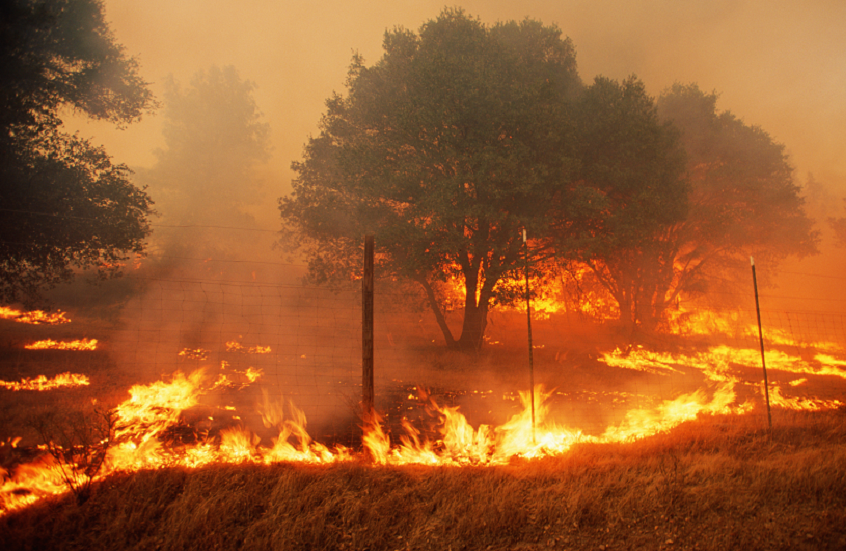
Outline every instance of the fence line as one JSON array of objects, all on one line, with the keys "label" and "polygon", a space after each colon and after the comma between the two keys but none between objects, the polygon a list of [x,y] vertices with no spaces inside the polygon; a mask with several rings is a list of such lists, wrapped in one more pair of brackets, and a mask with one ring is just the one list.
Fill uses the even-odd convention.
[{"label": "fence line", "polygon": [[[272,398],[290,400],[305,411],[317,437],[338,441],[350,441],[361,393],[361,297],[359,288],[321,287],[279,283],[203,279],[175,276],[162,278],[130,276],[142,283],[142,291],[128,299],[114,325],[76,320],[65,326],[38,327],[2,322],[7,342],[15,344],[38,336],[55,335],[99,338],[118,369],[138,374],[139,381],[202,368],[225,371],[239,390],[221,398],[245,404],[257,404],[265,392]],[[412,409],[409,395],[419,381],[414,370],[426,371],[422,383],[431,385],[447,405],[461,404],[481,422],[502,422],[504,402],[511,413],[520,407],[517,392],[529,386],[520,379],[525,350],[525,314],[493,311],[488,330],[488,365],[512,361],[515,365],[507,377],[472,378],[474,387],[457,388],[451,371],[466,368],[461,357],[438,356],[443,339],[428,310],[411,307],[402,294],[376,283],[375,360],[377,409],[390,410],[393,420]],[[556,387],[554,411],[563,412],[573,424],[599,427],[634,407],[652,406],[661,395],[668,396],[696,389],[669,377],[649,384],[635,381],[610,391],[579,387],[579,382]],[[846,315],[832,312],[774,310],[761,306],[767,347],[797,355],[812,348],[842,359],[846,348]],[[537,381],[555,380],[554,370],[574,365],[596,366],[596,351],[584,337],[586,324],[578,316],[555,315],[533,321],[535,352],[539,356]],[[714,336],[737,348],[756,348],[757,333],[750,330],[755,318],[752,308],[714,311],[686,333],[695,338],[695,330]],[[249,368],[262,371],[261,385],[246,385]],[[447,315],[451,325],[456,328],[461,314],[460,309]],[[409,365],[428,360],[429,365]],[[81,355],[72,361],[84,364]]]}]

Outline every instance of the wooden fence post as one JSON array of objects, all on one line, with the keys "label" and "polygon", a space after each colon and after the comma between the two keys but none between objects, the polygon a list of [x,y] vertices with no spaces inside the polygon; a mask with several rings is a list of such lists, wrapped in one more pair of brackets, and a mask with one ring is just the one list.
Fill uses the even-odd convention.
[{"label": "wooden fence post", "polygon": [[761,356],[764,378],[764,387],[768,421],[768,427],[771,439],[772,437],[772,425],[768,385],[768,381],[766,368],[764,342],[762,331],[762,326],[759,302],[759,298],[757,284],[756,270],[753,257],[750,257],[752,271],[756,308],[757,319],[759,332],[759,336]]},{"label": "wooden fence post", "polygon": [[365,423],[373,421],[373,416],[375,404],[374,387],[374,282],[374,235],[366,235],[364,246],[364,267],[362,285],[362,414]]}]

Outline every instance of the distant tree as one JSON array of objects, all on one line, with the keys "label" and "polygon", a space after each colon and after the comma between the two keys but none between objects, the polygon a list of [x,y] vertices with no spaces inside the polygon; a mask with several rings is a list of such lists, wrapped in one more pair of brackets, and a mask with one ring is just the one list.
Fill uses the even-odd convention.
[{"label": "distant tree", "polygon": [[253,98],[254,84],[241,78],[234,66],[212,67],[195,74],[186,88],[171,77],[166,83],[163,112],[165,147],[155,152],[157,162],[153,168],[139,174],[157,194],[157,206],[165,218],[183,223],[250,223],[240,208],[260,202],[260,185],[254,173],[256,166],[269,158],[268,124],[261,121],[261,114]]},{"label": "distant tree", "polygon": [[836,217],[829,217],[828,221],[835,233],[836,243],[837,247],[846,247],[846,217],[834,218]]},{"label": "distant tree", "polygon": [[689,211],[686,219],[671,227],[666,237],[669,248],[665,261],[666,271],[673,276],[664,279],[658,288],[653,315],[657,315],[682,294],[695,297],[704,293],[716,284],[725,285],[729,274],[747,266],[751,255],[760,263],[773,267],[788,256],[802,257],[816,253],[819,234],[812,229],[813,222],[805,213],[803,200],[783,145],[776,142],[760,127],[747,125],[727,111],[717,112],[717,94],[703,92],[694,84],[675,84],[660,96],[657,103],[659,116],[679,129],[687,157],[686,174],[690,184]]},{"label": "distant tree", "polygon": [[620,82],[600,77],[582,93],[577,106],[577,157],[580,161],[575,189],[557,206],[552,239],[558,257],[572,272],[571,260],[579,260],[589,267],[589,278],[596,280],[611,294],[619,307],[620,319],[627,324],[649,323],[656,312],[663,308],[663,288],[672,277],[672,250],[669,235],[673,227],[685,220],[688,210],[688,187],[684,178],[684,155],[675,129],[659,120],[654,101],[646,92],[642,82],[633,77]]},{"label": "distant tree", "polygon": [[[450,347],[473,350],[481,346],[490,305],[514,295],[499,284],[510,277],[521,264],[523,227],[534,237],[544,232],[551,198],[568,181],[572,146],[571,99],[580,88],[572,43],[557,29],[529,20],[487,26],[457,10],[444,10],[436,20],[425,23],[418,34],[399,28],[385,34],[383,59],[368,68],[360,57],[354,56],[347,83],[348,93],[329,98],[319,137],[308,139],[302,161],[294,163],[293,195],[279,199],[285,235],[304,248],[313,280],[347,279],[360,272],[362,239],[366,233],[376,234],[378,273],[402,278],[419,284]],[[457,339],[445,321],[441,287],[445,281],[458,281],[465,289],[462,330]]]},{"label": "distant tree", "polygon": [[0,7],[0,157],[0,301],[34,304],[40,300],[42,291],[72,278],[76,269],[97,268],[102,278],[120,274],[120,265],[131,254],[141,254],[150,229],[147,221],[153,203],[145,192],[129,182],[130,171],[123,165],[113,165],[105,151],[79,136],[63,133],[60,112],[64,107],[119,125],[131,123],[155,106],[153,96],[138,74],[138,61],[125,55],[123,47],[116,43],[104,18],[102,2],[93,0],[7,0]]}]

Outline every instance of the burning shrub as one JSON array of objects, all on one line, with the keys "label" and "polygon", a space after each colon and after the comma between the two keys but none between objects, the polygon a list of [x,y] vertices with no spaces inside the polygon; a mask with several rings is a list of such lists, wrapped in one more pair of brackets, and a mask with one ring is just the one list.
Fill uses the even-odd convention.
[{"label": "burning shrub", "polygon": [[36,416],[32,421],[32,425],[44,442],[44,447],[53,460],[51,467],[60,477],[69,490],[73,493],[80,504],[84,503],[90,495],[92,482],[105,463],[109,449],[113,442],[116,417],[114,411],[95,408],[88,411],[53,411]]}]

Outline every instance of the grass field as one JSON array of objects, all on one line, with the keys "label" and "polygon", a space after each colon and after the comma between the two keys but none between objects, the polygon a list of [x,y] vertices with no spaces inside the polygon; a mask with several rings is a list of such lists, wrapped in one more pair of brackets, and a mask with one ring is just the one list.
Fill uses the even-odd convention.
[{"label": "grass field", "polygon": [[327,467],[296,464],[212,466],[197,470],[167,469],[115,475],[97,485],[90,499],[80,506],[71,496],[50,499],[0,518],[3,549],[185,549],[350,549],[371,550],[410,549],[476,550],[535,549],[609,550],[624,549],[845,549],[846,540],[846,411],[795,413],[775,411],[773,438],[740,420],[711,417],[679,426],[674,431],[627,444],[578,446],[563,456],[533,461],[517,460],[503,467],[469,467],[375,466],[359,461]]},{"label": "grass field", "polygon": [[[575,339],[566,347],[536,350],[536,381],[558,390],[550,395],[550,415],[594,435],[622,420],[633,407],[646,411],[666,399],[707,387],[716,375],[733,377],[738,400],[758,403],[746,414],[701,415],[674,428],[620,443],[582,443],[557,456],[528,460],[515,455],[507,464],[495,466],[376,465],[365,451],[355,449],[351,460],[331,465],[280,462],[264,466],[250,459],[195,468],[174,467],[115,473],[95,483],[89,498],[82,503],[70,491],[0,515],[1,549],[354,549],[375,551],[398,549],[477,550],[536,549],[606,550],[627,549],[846,549],[846,407],[830,407],[846,394],[846,378],[813,373],[815,359],[801,359],[812,373],[791,371],[788,364],[770,374],[771,383],[796,399],[806,411],[773,408],[771,435],[761,400],[758,368],[729,362],[728,371],[714,374],[684,362],[722,361],[697,348],[673,340],[647,343],[653,349],[683,354],[671,363],[644,364],[650,369],[623,369],[597,359],[599,350],[613,348],[608,342]],[[377,381],[377,406],[391,417],[385,425],[396,443],[401,416],[424,422],[427,414],[411,394],[416,387],[426,386],[442,405],[460,406],[473,426],[501,423],[520,409],[515,390],[525,386],[524,351],[505,345],[473,358],[435,348],[408,352],[402,364],[387,366]],[[46,412],[70,412],[92,402],[113,405],[125,400],[130,385],[151,383],[156,379],[121,368],[105,349],[89,352],[23,349],[19,342],[0,343],[0,379],[7,381],[71,371],[87,374],[91,385],[43,392],[0,390],[0,465],[7,479],[42,453],[32,421]],[[179,431],[190,430],[189,418],[205,418],[211,406],[201,404],[182,413]],[[336,438],[348,445],[358,422],[351,413]],[[215,441],[220,424],[205,436]],[[56,335],[56,328],[34,330]]]}]

